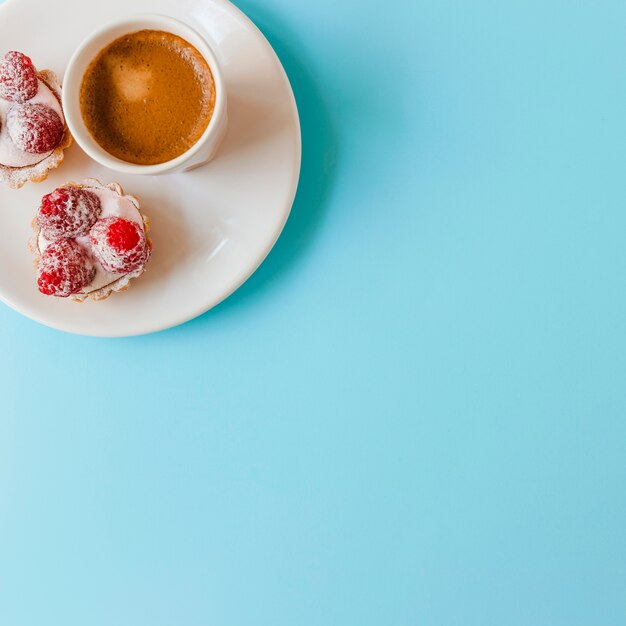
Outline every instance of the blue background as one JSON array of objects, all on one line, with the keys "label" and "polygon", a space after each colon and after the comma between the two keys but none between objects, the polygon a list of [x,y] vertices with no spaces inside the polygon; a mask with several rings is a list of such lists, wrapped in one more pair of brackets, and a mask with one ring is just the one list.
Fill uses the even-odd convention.
[{"label": "blue background", "polygon": [[273,253],[246,285],[222,305],[185,326],[151,336],[118,340],[85,339],[46,329],[0,306],[0,622],[9,626],[265,625],[622,626],[626,623],[626,300],[624,280],[626,264],[626,5],[623,1],[519,0],[504,1],[238,0],[274,45],[291,78],[302,117],[304,148],[302,182],[292,216]]}]

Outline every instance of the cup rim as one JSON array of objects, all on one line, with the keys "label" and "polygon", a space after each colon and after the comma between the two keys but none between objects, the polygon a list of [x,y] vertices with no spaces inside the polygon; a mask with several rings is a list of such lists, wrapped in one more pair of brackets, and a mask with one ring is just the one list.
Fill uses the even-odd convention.
[{"label": "cup rim", "polygon": [[[164,15],[147,13],[113,21],[101,26],[86,37],[75,50],[68,63],[63,81],[62,94],[63,111],[70,131],[76,141],[89,156],[102,165],[110,169],[129,174],[155,175],[178,169],[194,157],[219,129],[220,123],[226,112],[226,97],[224,80],[219,63],[214,52],[204,37],[189,25],[175,18]],[[196,48],[206,61],[212,73],[216,93],[215,106],[209,124],[199,139],[185,152],[171,160],[156,164],[148,165],[134,164],[118,158],[108,152],[98,144],[85,125],[80,107],[80,90],[84,74],[84,70],[78,75],[77,67],[95,40],[104,36],[110,31],[116,31],[123,27],[128,27],[127,33],[152,28],[168,32],[168,25],[172,25],[184,33],[179,35]],[[98,51],[89,55],[88,64],[93,60],[99,51],[124,33],[114,35],[99,47]]]}]

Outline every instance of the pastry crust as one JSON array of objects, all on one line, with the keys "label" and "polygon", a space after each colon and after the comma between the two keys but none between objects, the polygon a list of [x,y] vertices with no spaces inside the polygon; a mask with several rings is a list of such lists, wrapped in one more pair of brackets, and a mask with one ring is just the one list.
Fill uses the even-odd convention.
[{"label": "pastry crust", "polygon": [[[87,292],[79,292],[68,297],[75,302],[83,302],[90,298],[96,302],[107,298],[114,292],[122,292],[129,289],[131,280],[140,276],[145,272],[147,264],[142,268],[123,275],[110,283],[98,289]],[[123,188],[118,183],[102,184],[98,179],[86,179],[81,183],[65,183],[62,187],[93,188],[112,191],[130,201],[136,208],[142,219],[148,247],[152,250],[152,242],[148,235],[150,228],[150,219],[141,212],[138,199],[134,196],[125,194]],[[29,242],[29,249],[35,256],[33,267],[37,268],[41,252],[39,248],[39,237],[40,231],[36,216],[32,222],[34,235]]]},{"label": "pastry crust", "polygon": [[[36,164],[22,167],[11,167],[0,164],[0,183],[5,182],[11,189],[19,189],[27,182],[43,182],[48,176],[49,172],[58,167],[64,159],[64,151],[74,142],[66,122],[65,129],[60,142],[49,155]],[[39,78],[52,92],[61,104],[62,99],[60,83],[55,73],[50,70],[43,70],[37,73]]]}]

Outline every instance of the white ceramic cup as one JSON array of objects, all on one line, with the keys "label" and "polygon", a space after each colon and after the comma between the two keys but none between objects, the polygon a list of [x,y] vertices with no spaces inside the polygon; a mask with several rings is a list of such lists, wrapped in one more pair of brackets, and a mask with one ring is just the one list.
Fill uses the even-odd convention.
[{"label": "white ceramic cup", "polygon": [[[225,84],[219,64],[214,53],[203,37],[190,27],[176,19],[167,16],[147,14],[136,16],[109,24],[97,30],[83,41],[69,61],[64,78],[62,98],[64,113],[70,131],[77,142],[88,155],[102,165],[120,172],[132,174],[155,175],[189,170],[208,162],[215,154],[226,132],[227,122],[227,99]],[[215,84],[216,100],[213,114],[206,130],[197,142],[183,154],[169,161],[153,165],[140,165],[127,162],[112,155],[102,148],[91,135],[84,122],[80,106],[80,91],[84,75],[91,62],[102,49],[121,36],[144,29],[159,30],[171,33],[184,39],[195,47],[206,60],[211,70]]]}]

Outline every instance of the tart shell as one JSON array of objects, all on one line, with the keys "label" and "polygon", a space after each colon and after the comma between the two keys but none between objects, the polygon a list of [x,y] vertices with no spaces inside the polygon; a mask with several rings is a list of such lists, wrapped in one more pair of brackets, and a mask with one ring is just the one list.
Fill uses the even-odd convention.
[{"label": "tart shell", "polygon": [[[74,142],[66,122],[64,132],[59,144],[54,149],[51,154],[38,163],[22,167],[11,167],[0,164],[0,183],[5,182],[11,189],[18,189],[28,182],[38,183],[44,181],[52,170],[56,169],[62,162],[64,158],[64,151]],[[60,83],[55,73],[50,70],[43,70],[37,73],[38,77],[52,92],[61,104],[62,99]]]},{"label": "tart shell", "polygon": [[[145,272],[147,264],[141,268],[123,275],[104,286],[89,292],[80,292],[67,297],[76,302],[82,302],[90,298],[95,301],[105,300],[114,292],[122,292],[128,290],[132,279],[137,278]],[[142,219],[148,248],[152,251],[152,242],[148,235],[150,228],[150,219],[141,212],[138,199],[134,196],[125,194],[123,188],[117,183],[112,183],[105,185],[96,179],[86,179],[81,183],[65,183],[62,187],[87,188],[113,191],[128,200],[134,205]],[[34,235],[29,242],[29,249],[35,256],[33,267],[37,268],[41,252],[39,248],[39,240],[40,228],[35,217],[31,223]]]}]

